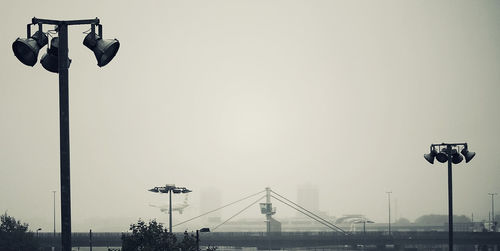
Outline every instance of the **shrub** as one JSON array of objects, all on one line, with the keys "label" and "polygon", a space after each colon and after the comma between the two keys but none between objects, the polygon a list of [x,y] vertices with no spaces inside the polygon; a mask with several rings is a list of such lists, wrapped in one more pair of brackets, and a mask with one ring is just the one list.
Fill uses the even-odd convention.
[{"label": "shrub", "polygon": [[162,224],[156,222],[156,220],[152,220],[147,223],[139,219],[139,221],[135,224],[130,225],[131,234],[122,234],[122,251],[168,251],[172,250],[193,251],[197,250],[196,240],[195,236],[189,234],[185,231],[182,241],[178,241],[175,235],[167,231]]},{"label": "shrub", "polygon": [[19,222],[13,217],[7,215],[7,213],[0,216],[0,250],[5,251],[30,250],[35,250],[38,248],[38,244],[32,232],[28,232],[28,224]]}]

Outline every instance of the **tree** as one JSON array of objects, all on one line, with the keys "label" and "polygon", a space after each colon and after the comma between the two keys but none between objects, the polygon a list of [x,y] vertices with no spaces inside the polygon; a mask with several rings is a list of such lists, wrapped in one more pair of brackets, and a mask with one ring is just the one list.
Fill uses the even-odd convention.
[{"label": "tree", "polygon": [[38,244],[32,232],[28,232],[28,224],[19,222],[13,217],[7,215],[7,213],[0,216],[0,250],[5,251],[30,250],[35,250],[38,248]]},{"label": "tree", "polygon": [[185,231],[182,241],[178,242],[177,237],[173,234],[168,232],[166,228],[164,228],[162,224],[156,222],[156,220],[150,220],[148,224],[139,219],[138,223],[130,225],[131,234],[122,234],[122,251],[168,251],[172,250],[193,251],[197,251],[196,238],[192,235],[190,235]]},{"label": "tree", "polygon": [[[430,214],[432,215],[425,215],[421,216],[415,220],[415,223],[419,225],[442,225],[447,223],[448,221],[448,215],[436,215]],[[464,223],[471,222],[470,218],[464,215],[460,216],[454,215],[452,220],[456,223]]]},{"label": "tree", "polygon": [[396,219],[395,225],[402,225],[406,226],[411,224],[411,222],[406,218],[401,217],[401,219],[400,217],[397,221]]}]

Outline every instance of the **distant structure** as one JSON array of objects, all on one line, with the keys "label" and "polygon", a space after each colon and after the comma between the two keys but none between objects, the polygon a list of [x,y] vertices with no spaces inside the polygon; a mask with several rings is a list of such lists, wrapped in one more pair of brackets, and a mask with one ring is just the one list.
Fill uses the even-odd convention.
[{"label": "distant structure", "polygon": [[281,223],[272,217],[276,212],[276,207],[272,207],[271,198],[271,191],[270,187],[266,187],[266,202],[264,203],[260,203],[261,214],[264,214],[266,217],[266,231],[268,234],[274,232],[281,232]]},{"label": "distant structure", "polygon": [[[310,183],[306,183],[299,186],[297,192],[297,203],[302,206],[306,208],[310,211],[316,214],[320,214],[321,213],[319,209],[319,192],[318,188],[314,185]],[[303,217],[304,215],[299,212],[297,212],[297,216]]]},{"label": "distant structure", "polygon": [[[201,189],[200,208],[200,214],[208,212],[216,208],[220,208],[222,206],[221,197],[221,191],[213,187]],[[221,222],[221,211],[217,210],[209,215],[209,216],[204,218],[204,224],[217,224]]]}]

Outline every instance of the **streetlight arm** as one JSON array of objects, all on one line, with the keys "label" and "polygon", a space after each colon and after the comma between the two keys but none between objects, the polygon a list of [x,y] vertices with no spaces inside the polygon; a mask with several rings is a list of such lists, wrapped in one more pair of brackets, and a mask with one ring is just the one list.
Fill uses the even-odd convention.
[{"label": "streetlight arm", "polygon": [[463,147],[467,148],[467,143],[442,143],[438,144],[431,144],[431,147],[440,146],[447,146],[449,145],[454,147],[455,146],[465,146]]},{"label": "streetlight arm", "polygon": [[32,24],[43,24],[58,25],[62,24],[71,25],[78,25],[93,24],[97,25],[101,22],[100,21],[98,18],[92,19],[71,20],[60,20],[42,19],[34,17],[32,19]]}]

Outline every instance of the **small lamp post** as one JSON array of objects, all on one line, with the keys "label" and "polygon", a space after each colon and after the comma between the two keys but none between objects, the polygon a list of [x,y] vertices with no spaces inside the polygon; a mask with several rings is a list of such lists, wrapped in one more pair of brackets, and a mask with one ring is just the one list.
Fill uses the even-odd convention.
[{"label": "small lamp post", "polygon": [[363,223],[363,234],[366,234],[366,223],[375,223],[374,221],[368,220],[365,218],[361,220],[357,220],[353,222],[356,223]]},{"label": "small lamp post", "polygon": [[200,250],[199,239],[199,232],[210,232],[210,229],[208,228],[202,228],[198,230],[196,230],[196,238],[197,250]]},{"label": "small lamp post", "polygon": [[386,192],[388,196],[388,233],[390,237],[391,234],[391,209],[390,196],[392,192],[393,191],[390,191]]},{"label": "small lamp post", "polygon": [[36,230],[36,234],[37,240],[39,237],[39,231],[43,230],[41,229],[43,228],[39,228]]}]

